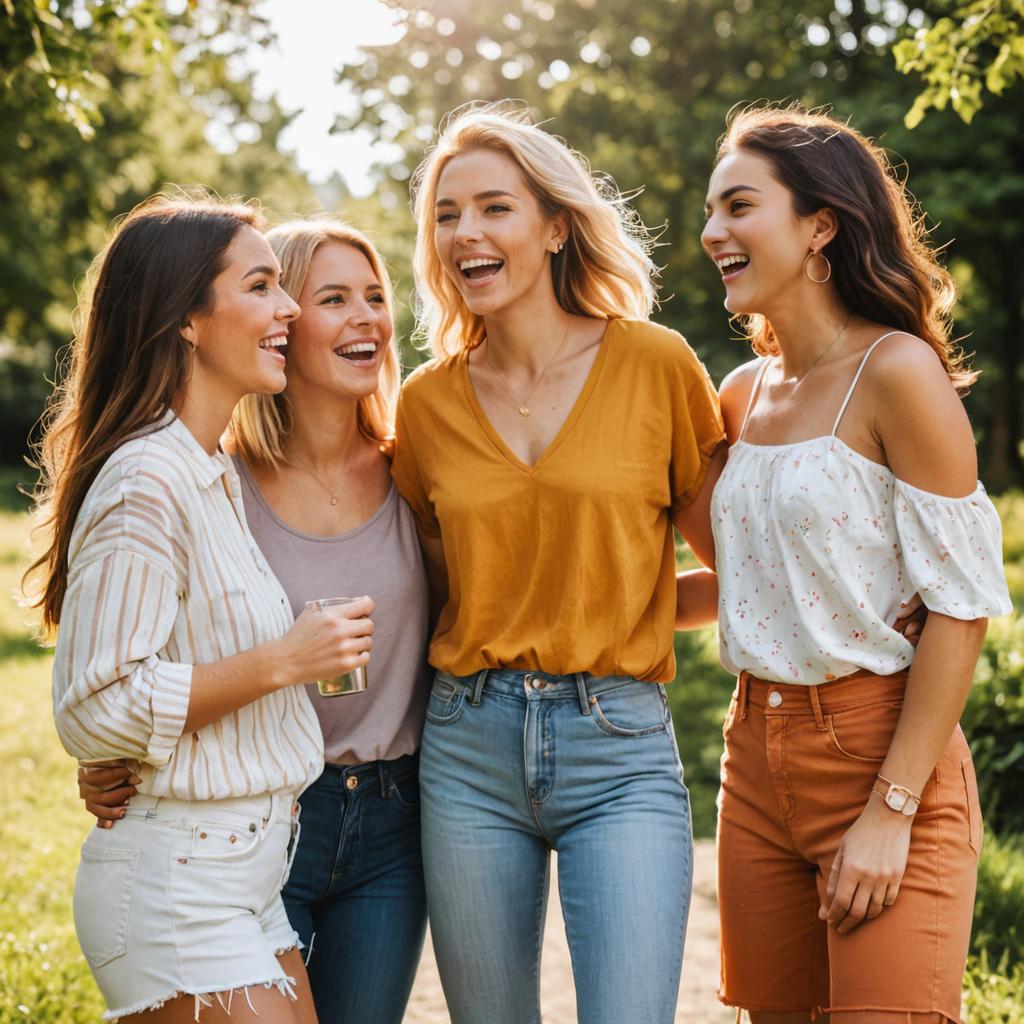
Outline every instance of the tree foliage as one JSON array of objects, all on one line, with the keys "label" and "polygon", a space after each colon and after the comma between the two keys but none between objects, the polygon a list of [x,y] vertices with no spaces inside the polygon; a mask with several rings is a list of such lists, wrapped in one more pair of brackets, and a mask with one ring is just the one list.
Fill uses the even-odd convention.
[{"label": "tree foliage", "polygon": [[906,126],[913,129],[922,121],[929,109],[943,110],[947,104],[968,124],[982,106],[984,89],[998,96],[1024,76],[1024,0],[973,0],[957,6],[951,16],[941,17],[931,25],[918,28],[911,37],[898,41],[893,49],[897,67],[905,73],[919,75],[926,83],[905,117]]},{"label": "tree foliage", "polygon": [[225,194],[257,195],[273,208],[286,212],[313,206],[312,190],[276,141],[289,120],[274,102],[258,103],[252,96],[251,77],[235,60],[237,49],[266,37],[266,28],[240,3],[87,2],[52,3],[0,0],[0,42],[3,71],[0,81],[0,317],[0,432],[9,459],[22,451],[25,436],[40,412],[54,374],[54,352],[70,340],[78,287],[93,257],[105,243],[112,220],[171,183],[207,185]]},{"label": "tree foliage", "polygon": [[898,164],[909,163],[910,185],[930,214],[936,244],[948,244],[947,258],[964,294],[957,325],[984,376],[968,403],[981,440],[986,480],[997,488],[1022,482],[1020,401],[1024,330],[1020,263],[1013,254],[1024,231],[1024,157],[1018,115],[1008,94],[995,99],[970,129],[946,109],[911,133],[902,121],[920,86],[895,68],[890,49],[900,36],[928,22],[923,10],[872,0],[646,0],[495,0],[485,5],[462,0],[396,0],[391,4],[407,30],[394,45],[372,48],[339,72],[358,100],[355,111],[339,120],[339,128],[364,126],[403,149],[406,157],[382,172],[382,190],[404,185],[443,114],[468,100],[517,97],[626,191],[638,191],[635,203],[647,223],[661,228],[662,321],[684,331],[717,378],[750,354],[729,328],[718,274],[699,249],[705,191],[715,146],[731,106],[764,99],[828,106],[891,149]]}]

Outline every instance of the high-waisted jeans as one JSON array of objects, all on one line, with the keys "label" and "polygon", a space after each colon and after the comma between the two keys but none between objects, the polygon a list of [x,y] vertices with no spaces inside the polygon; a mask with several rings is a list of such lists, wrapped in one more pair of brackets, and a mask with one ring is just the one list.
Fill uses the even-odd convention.
[{"label": "high-waisted jeans", "polygon": [[322,776],[301,795],[302,828],[290,875],[282,895],[289,918],[307,948],[309,979],[320,1024],[401,1024],[422,949],[426,919],[419,837],[419,801],[416,756],[407,757],[352,766],[327,765]]},{"label": "high-waisted jeans", "polygon": [[558,852],[559,890],[572,959],[580,1024],[669,1024],[674,1019],[692,877],[692,840],[688,798],[663,687],[625,677],[555,676],[534,672],[493,670],[466,677],[437,674],[429,701],[421,757],[423,855],[431,927],[439,969],[453,1024],[534,1024],[539,1021],[539,963],[548,884],[549,851]]}]

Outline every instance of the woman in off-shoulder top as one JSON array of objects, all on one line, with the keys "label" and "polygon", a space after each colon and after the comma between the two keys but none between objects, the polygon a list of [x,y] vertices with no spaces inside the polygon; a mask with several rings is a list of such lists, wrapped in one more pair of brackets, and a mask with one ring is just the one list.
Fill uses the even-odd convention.
[{"label": "woman in off-shoulder top", "polygon": [[[930,1024],[959,1020],[960,990],[970,931],[981,822],[971,755],[958,725],[989,616],[1011,611],[1001,561],[999,520],[978,479],[972,432],[957,393],[974,379],[948,338],[953,283],[924,243],[919,220],[881,151],[844,123],[796,109],[744,111],[730,121],[711,177],[702,245],[723,274],[727,310],[742,317],[759,358],[731,373],[720,390],[731,453],[713,497],[721,656],[740,681],[726,722],[718,839],[723,1002],[749,1010],[753,1024],[798,1024],[826,1012],[833,1024]],[[916,649],[889,624],[917,591],[930,612]]]}]

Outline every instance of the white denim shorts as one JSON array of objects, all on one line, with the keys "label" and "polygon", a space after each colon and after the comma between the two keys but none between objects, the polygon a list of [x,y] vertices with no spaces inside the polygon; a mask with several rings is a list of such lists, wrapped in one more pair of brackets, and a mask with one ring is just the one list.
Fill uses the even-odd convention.
[{"label": "white denim shorts", "polygon": [[283,995],[294,998],[293,981],[282,969],[275,955],[300,945],[296,931],[289,924],[280,894],[298,838],[298,806],[291,794],[191,802],[140,795],[133,797],[125,817],[108,830],[93,829],[83,845],[74,891],[74,920],[79,943],[107,1004],[106,1020],[159,1007],[178,995],[195,997],[195,1016],[220,993],[245,999],[248,986],[276,986]]}]

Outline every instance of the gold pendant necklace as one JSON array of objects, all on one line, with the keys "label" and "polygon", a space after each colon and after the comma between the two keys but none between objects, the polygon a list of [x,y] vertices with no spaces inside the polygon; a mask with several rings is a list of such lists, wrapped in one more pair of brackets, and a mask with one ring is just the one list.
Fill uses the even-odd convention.
[{"label": "gold pendant necklace", "polygon": [[328,495],[332,506],[336,506],[340,503],[338,498],[329,487],[327,487],[313,471],[308,466],[301,463],[296,460],[293,454],[292,459],[293,465],[307,473]]},{"label": "gold pendant necklace", "polygon": [[531,413],[529,402],[547,371],[553,364],[565,346],[569,335],[569,331],[572,321],[570,317],[566,325],[562,340],[551,358],[537,377],[525,398],[520,396],[511,386],[501,372],[490,360],[488,349],[484,348],[483,357],[489,367],[498,377],[502,384],[516,400],[518,404],[518,414],[523,417],[529,417]]}]

